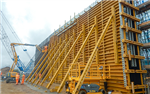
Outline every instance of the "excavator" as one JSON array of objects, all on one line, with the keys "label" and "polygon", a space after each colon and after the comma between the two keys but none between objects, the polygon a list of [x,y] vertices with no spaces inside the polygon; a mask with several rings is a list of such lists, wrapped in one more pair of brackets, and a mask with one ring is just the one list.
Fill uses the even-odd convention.
[{"label": "excavator", "polygon": [[[14,72],[14,69],[17,64],[17,68],[18,67],[20,71],[24,71],[26,68],[24,64],[23,64],[19,58],[19,55],[18,57],[15,49],[15,46],[23,45],[24,46],[35,46],[40,52],[44,53],[45,51],[45,50],[40,48],[38,45],[30,44],[15,43],[14,43],[9,44],[11,45],[11,49],[14,57],[13,60],[14,61],[9,71],[6,75],[6,83],[9,83],[11,80],[11,82],[15,82],[16,81],[15,77],[18,72]],[[23,50],[26,51],[26,50],[27,49]],[[19,81],[20,83],[20,80]]]}]

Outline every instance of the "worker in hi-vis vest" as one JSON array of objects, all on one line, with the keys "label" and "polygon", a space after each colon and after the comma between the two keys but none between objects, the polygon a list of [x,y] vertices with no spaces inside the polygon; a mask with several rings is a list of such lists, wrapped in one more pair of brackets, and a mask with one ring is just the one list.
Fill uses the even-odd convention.
[{"label": "worker in hi-vis vest", "polygon": [[35,78],[39,75],[36,73],[35,76]]},{"label": "worker in hi-vis vest", "polygon": [[20,76],[18,72],[16,75],[16,85],[18,85],[18,83]]},{"label": "worker in hi-vis vest", "polygon": [[22,84],[23,86],[25,78],[25,74],[23,72],[22,79],[21,85]]},{"label": "worker in hi-vis vest", "polygon": [[45,46],[44,47],[45,51],[47,51],[48,47],[47,45]]},{"label": "worker in hi-vis vest", "polygon": [[2,71],[0,71],[0,76],[2,76]]},{"label": "worker in hi-vis vest", "polygon": [[[39,74],[39,80],[41,78],[41,74]],[[40,84],[40,81],[39,82]]]}]

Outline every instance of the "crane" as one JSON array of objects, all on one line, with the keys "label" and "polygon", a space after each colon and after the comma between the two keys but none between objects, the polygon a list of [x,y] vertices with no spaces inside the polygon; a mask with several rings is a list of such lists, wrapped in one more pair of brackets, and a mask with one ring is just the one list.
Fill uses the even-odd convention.
[{"label": "crane", "polygon": [[[21,45],[32,46],[36,46],[36,47],[39,51],[43,52],[45,51],[41,49],[38,45],[26,44],[16,43],[12,43],[12,45],[10,40],[6,32],[1,23],[0,22],[0,26],[1,28],[0,29],[1,33],[0,31],[1,38],[0,39],[10,57],[15,63],[13,63],[12,68],[11,67],[10,71],[13,71],[14,66],[17,65],[17,67],[18,67],[20,71],[24,71],[27,72],[29,68],[32,64],[33,62],[33,60],[34,56],[31,60],[30,58],[30,62],[27,64],[26,68],[25,66],[20,59],[19,56],[17,56],[14,46],[17,45]],[[11,48],[10,45],[10,43],[11,44]]]},{"label": "crane", "polygon": [[16,62],[20,62],[20,60],[17,55],[15,48],[15,46],[23,45],[26,46],[34,46],[41,52],[44,52],[44,50],[42,51],[42,50],[38,45],[30,44],[14,43],[11,43],[11,47],[14,58],[13,57],[14,61],[9,71],[9,72],[13,72],[13,71],[15,67],[16,64],[18,68],[22,71],[24,71],[26,68],[23,63],[18,63]]},{"label": "crane", "polygon": [[[2,43],[4,46],[11,59],[14,61],[15,59],[14,58],[14,54],[13,56],[12,50],[10,46],[11,42],[1,22],[0,24],[0,29],[1,33],[0,31],[1,38],[0,39],[2,42]],[[30,67],[33,66],[34,68],[34,63],[33,65],[34,61],[35,55],[31,58],[29,54],[26,50],[24,50],[26,49],[21,46],[24,51],[26,51],[27,56],[31,59],[30,60],[26,67],[24,65],[20,59],[18,55],[17,59],[18,57],[17,63],[18,64],[16,64],[18,68],[22,71],[24,70],[26,72],[31,72],[33,68]],[[10,30],[12,34],[13,34],[16,39],[18,43],[22,43],[15,31],[12,27],[2,11],[0,13],[1,17],[4,21]]]},{"label": "crane", "polygon": [[[16,33],[15,31],[10,24],[8,20],[2,11],[0,13],[2,20],[6,23],[6,27],[7,25],[9,29],[14,36],[18,43],[22,43],[20,39]],[[5,43],[6,41],[5,45],[9,45],[11,45],[6,42],[8,39],[7,37],[9,36],[7,36],[5,40],[6,40]],[[26,52],[27,56],[31,59],[31,57],[28,52]],[[24,48],[22,47],[22,49],[26,49]],[[2,24],[0,25],[3,26]],[[2,23],[2,21],[0,22]],[[6,32],[5,31],[5,33],[6,33]],[[4,43],[3,44],[4,46]],[[6,43],[7,43],[8,44],[6,44]],[[6,46],[5,47],[6,49]],[[8,46],[8,47],[9,47],[10,46]],[[10,52],[10,51],[9,50],[9,52]]]}]

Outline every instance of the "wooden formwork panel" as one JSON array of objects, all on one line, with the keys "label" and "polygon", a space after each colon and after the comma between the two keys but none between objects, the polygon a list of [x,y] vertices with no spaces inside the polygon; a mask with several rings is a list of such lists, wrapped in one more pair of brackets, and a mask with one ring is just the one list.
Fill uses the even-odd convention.
[{"label": "wooden formwork panel", "polygon": [[[51,78],[55,73],[55,72],[65,57],[65,56],[73,44],[73,43],[79,34],[83,31],[83,27],[85,28],[85,32],[82,36],[78,41],[72,52],[68,56],[66,61],[58,75],[55,82],[59,84],[64,77],[70,65],[73,61],[81,46],[82,45],[85,38],[88,34],[92,27],[95,23],[95,17],[97,18],[98,26],[98,32],[96,35],[96,30],[93,32],[88,41],[85,47],[77,61],[78,62],[84,64],[86,64],[96,44],[96,36],[99,38],[108,20],[110,15],[112,15],[111,8],[113,5],[115,9],[116,23],[116,35],[117,47],[118,61],[116,65],[115,59],[114,52],[115,54],[114,45],[114,41],[113,43],[114,38],[113,33],[113,28],[112,23],[109,27],[105,37],[101,44],[97,53],[98,55],[99,56],[93,60],[93,64],[110,65],[111,65],[110,70],[111,76],[112,77],[105,80],[107,82],[108,90],[113,90],[120,91],[123,93],[131,93],[131,89],[125,89],[127,88],[126,86],[130,86],[130,74],[127,74],[124,78],[124,72],[122,62],[122,58],[126,59],[125,60],[125,70],[129,69],[128,58],[124,58],[122,54],[122,50],[123,50],[124,53],[127,53],[127,48],[125,43],[125,45],[121,45],[122,41],[121,39],[120,28],[121,27],[120,20],[119,3],[120,5],[119,1],[101,1],[96,5],[79,17],[74,21],[75,25],[74,25],[68,29],[65,30],[65,32],[61,31],[50,39],[50,44],[53,45],[60,43],[62,43],[62,41],[69,41],[70,38],[73,37],[73,39],[67,47],[65,51],[61,57],[59,57],[59,61],[55,67],[54,68],[51,74]],[[100,84],[101,88],[104,88],[104,81],[100,81]],[[125,77],[126,79],[127,85],[125,86]],[[108,66],[104,69],[108,70]],[[96,62],[96,60],[97,58],[98,62]],[[123,49],[120,47],[123,46]],[[70,27],[72,25],[71,23]],[[141,85],[143,85],[142,82]],[[125,37],[125,32],[124,35]]]},{"label": "wooden formwork panel", "polygon": [[[84,23],[85,27],[85,37],[86,37],[91,28],[91,27],[95,22],[94,18],[96,15],[98,22],[98,38],[101,34],[103,29],[104,29],[105,25],[107,22],[108,18],[111,14],[111,7],[109,6],[115,6],[116,17],[117,27],[117,41],[118,49],[120,49],[120,33],[119,29],[120,25],[119,10],[119,3],[116,1],[108,2],[110,1],[103,1],[95,6],[91,9],[79,17],[74,23],[76,23],[76,25],[65,31],[65,32],[58,36],[59,43],[60,42],[66,39],[65,36],[67,35],[68,39],[69,38],[75,33],[74,37],[76,38],[78,34],[82,31],[82,27]],[[109,29],[106,34],[104,41],[102,43],[100,48],[98,52],[99,56],[98,58],[99,62],[97,63],[102,64],[110,64],[114,65],[115,68],[112,69],[112,79],[109,80],[111,80],[116,78],[119,76],[121,81],[120,80],[119,86],[120,84],[121,83],[123,83],[122,70],[122,68],[121,64],[115,65],[114,58],[113,40],[112,24],[109,28]],[[84,50],[81,54],[77,62],[87,63],[88,59],[90,56],[96,43],[95,38],[95,32],[93,32],[89,39],[88,43],[86,45]],[[69,67],[69,64],[71,64],[74,58],[81,46],[84,40],[82,35],[82,37],[79,40],[74,49],[74,53],[73,51],[69,56],[67,60],[67,66],[65,67]],[[62,70],[58,76],[57,79],[61,80],[64,76],[66,71]],[[118,50],[119,60],[121,63],[121,50]],[[63,59],[65,55],[65,52],[62,57],[60,59],[60,64]],[[96,60],[93,60],[93,63],[96,63]],[[116,76],[116,71],[119,74],[117,75]],[[122,86],[120,86],[126,88],[122,84]],[[102,85],[101,85],[102,87],[104,86]],[[109,83],[108,86],[109,88]],[[69,46],[68,48],[70,48]],[[116,69],[117,67],[118,69]],[[119,71],[117,70],[119,69]]]}]

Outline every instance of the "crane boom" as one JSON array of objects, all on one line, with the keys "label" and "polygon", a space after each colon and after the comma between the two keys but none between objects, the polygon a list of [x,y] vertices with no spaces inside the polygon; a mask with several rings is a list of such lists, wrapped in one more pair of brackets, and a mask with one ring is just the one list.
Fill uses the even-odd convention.
[{"label": "crane boom", "polygon": [[[28,69],[30,69],[31,72],[31,65],[33,68],[34,64],[33,64],[35,60],[33,60],[35,57],[35,55],[31,58],[27,51],[26,52],[27,56],[31,59],[30,60],[27,66],[25,67],[21,60],[20,61],[19,57],[14,55],[13,56],[13,54],[15,50],[14,48],[10,47],[11,42],[9,38],[2,25],[2,23],[0,23],[0,32],[1,30],[0,35],[1,35],[0,39],[2,42],[2,43],[4,46],[11,59],[12,59],[14,63],[13,62],[12,68],[13,70],[13,66],[14,68],[16,64],[18,68],[22,71],[30,72],[29,71]],[[2,18],[12,33],[18,42],[21,43],[21,41],[16,33],[12,27],[2,11],[1,10],[0,14]],[[26,44],[24,45],[29,46],[36,46],[37,49],[41,52],[45,52],[45,51],[41,49],[38,45]],[[15,60],[14,56],[17,58]],[[24,47],[21,48],[24,50]]]},{"label": "crane boom", "polygon": [[[10,24],[8,20],[2,11],[0,13],[1,17],[4,21],[6,23],[6,27],[7,25],[8,27],[16,39],[18,43],[19,42],[22,43],[20,39],[16,33],[15,31]],[[27,56],[31,59],[31,57],[28,52],[26,52]],[[24,48],[22,47],[22,49],[26,49]],[[9,44],[8,44],[7,45],[11,45]],[[8,47],[9,47],[10,46],[8,46]]]},{"label": "crane boom", "polygon": [[[38,47],[36,48],[40,51],[42,51],[40,47],[38,45],[30,44],[14,43],[11,43],[11,47],[14,58],[14,61],[9,71],[9,72],[13,72],[13,71],[15,67],[15,65],[19,64],[16,62],[20,61],[20,60],[17,55],[15,48],[15,46],[23,45],[24,46],[33,46]],[[23,63],[18,63],[21,65],[18,65],[18,68],[22,71],[24,71],[26,68]]]}]

